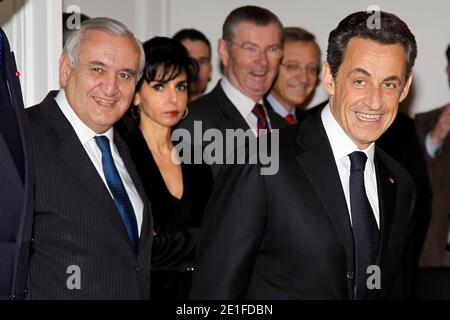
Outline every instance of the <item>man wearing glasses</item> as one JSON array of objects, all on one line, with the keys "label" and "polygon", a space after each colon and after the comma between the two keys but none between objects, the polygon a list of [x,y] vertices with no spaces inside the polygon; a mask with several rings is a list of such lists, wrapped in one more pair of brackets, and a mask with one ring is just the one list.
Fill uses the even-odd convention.
[{"label": "man wearing glasses", "polygon": [[304,109],[314,95],[315,88],[317,87],[319,76],[321,55],[319,47],[315,40],[315,36],[311,33],[304,29],[296,27],[288,27],[283,29],[283,37],[284,41],[283,50],[283,57],[277,77],[270,93],[267,97],[268,102],[275,112],[279,114],[288,124],[294,124],[304,118]]},{"label": "man wearing glasses", "polygon": [[[285,122],[272,110],[263,105],[263,97],[269,91],[277,73],[282,53],[282,24],[276,15],[266,9],[254,6],[243,6],[232,11],[228,16],[223,26],[223,34],[218,46],[218,54],[223,65],[223,72],[224,76],[210,93],[194,101],[189,104],[189,115],[186,120],[181,123],[180,127],[188,129],[190,133],[194,134],[194,121],[201,121],[203,132],[211,128],[219,129],[225,136],[225,129],[251,129],[256,137],[261,129],[269,130],[286,126]],[[212,167],[214,176],[218,169],[217,165]]]}]

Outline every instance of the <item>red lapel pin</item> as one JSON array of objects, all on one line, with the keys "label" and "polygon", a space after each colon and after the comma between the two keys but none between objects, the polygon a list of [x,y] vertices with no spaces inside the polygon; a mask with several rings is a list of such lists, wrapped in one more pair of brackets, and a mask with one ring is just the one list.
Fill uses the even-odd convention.
[{"label": "red lapel pin", "polygon": [[19,77],[20,77],[21,73],[18,71],[16,71],[16,76]]}]

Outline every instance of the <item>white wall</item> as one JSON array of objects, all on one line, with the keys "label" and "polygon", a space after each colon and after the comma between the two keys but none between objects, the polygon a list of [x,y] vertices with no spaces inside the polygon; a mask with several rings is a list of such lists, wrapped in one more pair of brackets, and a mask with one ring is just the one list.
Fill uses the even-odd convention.
[{"label": "white wall", "polygon": [[15,54],[17,66],[21,74],[20,78],[24,101],[25,106],[29,106],[39,103],[44,97],[49,90],[59,89],[58,72],[58,60],[61,50],[62,37],[61,16],[62,4],[61,0],[5,0],[0,3],[0,24],[4,29],[8,37],[11,48]]},{"label": "white wall", "polygon": [[[12,3],[34,3],[36,8],[27,11],[38,17],[33,23],[20,22],[28,26],[28,29],[17,29],[15,35],[25,30],[22,38],[10,39],[21,60],[26,57],[35,63],[27,63],[33,73],[25,75],[33,79],[24,90],[29,102],[45,95],[50,83],[54,83],[57,60],[54,53],[60,51],[61,44],[58,35],[60,26],[56,25],[51,30],[50,26],[55,20],[54,10],[62,10],[73,4],[78,5],[82,12],[90,16],[108,16],[118,19],[128,25],[142,41],[146,40],[156,35],[171,36],[180,28],[193,27],[203,31],[213,44],[213,60],[217,61],[216,46],[224,19],[232,9],[245,4],[253,4],[263,6],[275,12],[286,26],[299,26],[304,27],[315,33],[324,56],[329,33],[343,17],[356,10],[365,10],[369,5],[376,4],[384,10],[396,13],[408,23],[418,41],[419,53],[415,69],[414,89],[411,96],[407,100],[411,115],[435,108],[449,101],[449,90],[445,72],[446,60],[444,54],[445,49],[450,42],[450,1],[446,0],[423,1],[419,0],[342,0],[338,1],[328,0],[255,0],[251,1],[235,0],[220,1],[215,0],[52,0],[4,0],[0,5],[0,24],[5,25],[5,8]],[[322,101],[327,97],[320,86],[311,105]],[[209,89],[213,87],[220,76],[217,62]],[[27,51],[31,44],[42,48],[38,50]],[[55,65],[49,65],[50,58],[55,60]],[[44,12],[39,13],[40,8],[45,8]],[[39,79],[45,79],[43,86]],[[27,10],[18,8],[20,13]],[[7,32],[13,29],[7,26]]]}]

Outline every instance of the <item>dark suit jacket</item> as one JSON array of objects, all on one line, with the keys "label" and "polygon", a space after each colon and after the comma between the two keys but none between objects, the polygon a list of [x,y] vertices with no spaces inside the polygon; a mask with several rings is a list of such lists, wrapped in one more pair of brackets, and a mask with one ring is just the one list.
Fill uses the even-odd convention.
[{"label": "dark suit jacket", "polygon": [[[352,299],[355,264],[352,231],[347,207],[339,176],[330,145],[321,121],[319,111],[299,125],[291,126],[280,131],[280,154],[279,171],[276,175],[266,176],[260,174],[260,165],[238,165],[224,166],[215,181],[210,202],[206,210],[204,224],[199,236],[191,299]],[[375,160],[380,207],[380,249],[377,262],[381,270],[381,289],[370,292],[366,298],[383,298],[400,297],[403,286],[402,271],[404,259],[409,252],[408,243],[411,230],[411,217],[414,200],[414,187],[411,177],[398,163],[381,150],[376,147]]]},{"label": "dark suit jacket", "polygon": [[435,126],[444,107],[432,111],[416,115],[415,120],[417,131],[423,148],[426,155],[426,161],[432,187],[433,196],[432,215],[420,262],[421,266],[435,267],[450,266],[450,252],[446,250],[447,238],[450,226],[450,135],[445,139],[443,144],[435,158],[431,158],[425,149],[425,137]]},{"label": "dark suit jacket", "polygon": [[[134,253],[132,245],[114,202],[111,196],[72,127],[63,114],[53,98],[57,92],[51,92],[40,105],[27,109],[27,114],[30,124],[35,155],[34,163],[35,175],[35,218],[30,266],[30,299],[144,299],[150,297],[150,275],[152,240],[152,222],[150,206],[133,163],[129,155],[127,147],[118,134],[114,134],[114,142],[144,204],[143,219],[138,256]],[[69,289],[67,284],[73,274],[67,269],[71,266],[78,266],[81,273],[81,289]]]},{"label": "dark suit jacket", "polygon": [[11,51],[6,36],[0,27],[0,41],[2,41],[4,58],[0,63],[0,178],[2,186],[0,190],[0,299],[23,299],[27,290],[27,272],[32,223],[32,190],[33,182],[31,145],[28,125],[26,121],[24,108],[19,80],[16,74],[17,70],[14,55]]},{"label": "dark suit jacket", "polygon": [[[182,128],[186,129],[190,132],[192,137],[194,136],[194,121],[202,121],[202,133],[208,129],[214,128],[220,130],[225,138],[226,129],[241,129],[246,130],[250,129],[247,123],[238,110],[226,96],[219,81],[213,90],[209,93],[189,103],[188,108],[189,110],[189,114],[187,118],[179,124],[178,128]],[[283,118],[273,111],[271,107],[266,108],[268,113],[272,128],[275,129],[286,127],[287,125]],[[221,166],[215,165],[210,166],[214,177]],[[204,147],[210,143],[204,141],[202,145]],[[195,147],[202,147],[198,145],[194,144]]]}]

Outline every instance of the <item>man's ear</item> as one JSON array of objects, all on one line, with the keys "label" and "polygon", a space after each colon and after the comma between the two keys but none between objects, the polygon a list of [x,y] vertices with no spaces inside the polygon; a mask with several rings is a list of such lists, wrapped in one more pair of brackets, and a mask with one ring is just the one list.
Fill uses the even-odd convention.
[{"label": "man's ear", "polygon": [[227,43],[228,42],[223,39],[219,39],[218,42],[218,55],[223,65],[226,66],[228,65],[229,55],[229,48]]},{"label": "man's ear", "polygon": [[407,97],[410,87],[410,86],[412,82],[413,76],[412,72],[411,72],[401,93],[400,96],[399,102],[401,102]]},{"label": "man's ear", "polygon": [[322,75],[322,84],[324,88],[330,96],[335,94],[335,88],[334,79],[331,73],[331,70],[329,65],[326,61],[323,66]]},{"label": "man's ear", "polygon": [[72,70],[72,67],[69,62],[68,56],[64,53],[60,55],[59,64],[59,79],[60,85],[61,87],[65,87],[68,79]]}]

